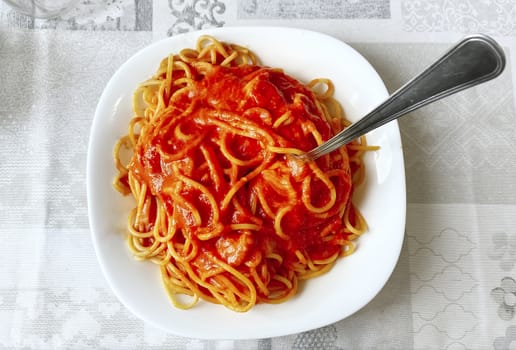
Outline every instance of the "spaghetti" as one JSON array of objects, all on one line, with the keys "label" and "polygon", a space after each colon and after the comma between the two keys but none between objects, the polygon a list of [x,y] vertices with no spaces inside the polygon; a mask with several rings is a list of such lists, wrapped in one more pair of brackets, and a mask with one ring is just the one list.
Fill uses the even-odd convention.
[{"label": "spaghetti", "polygon": [[[290,156],[312,149],[347,126],[341,107],[332,96],[334,88],[330,79],[316,79],[305,85],[279,70],[261,66],[252,52],[238,45],[223,43],[210,36],[200,36],[195,49],[185,49],[164,59],[155,75],[137,88],[133,101],[134,116],[130,122],[128,134],[120,139],[113,151],[118,174],[114,182],[115,188],[123,194],[132,194],[137,204],[128,217],[129,245],[137,258],[149,260],[159,265],[164,285],[174,305],[180,308],[191,308],[200,298],[244,313],[258,303],[281,303],[296,294],[299,281],[315,277],[329,270],[339,257],[351,254],[354,250],[353,241],[366,230],[366,223],[350,199],[354,188],[364,180],[363,152],[375,148],[366,145],[363,138],[314,161],[305,162]],[[121,161],[124,148],[132,152],[130,162]],[[191,296],[187,303],[179,295]]]}]

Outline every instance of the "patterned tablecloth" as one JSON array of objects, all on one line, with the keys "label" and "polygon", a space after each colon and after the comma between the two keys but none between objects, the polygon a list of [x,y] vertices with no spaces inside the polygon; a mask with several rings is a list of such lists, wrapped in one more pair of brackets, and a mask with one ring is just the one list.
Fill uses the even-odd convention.
[{"label": "patterned tablecloth", "polygon": [[[228,0],[81,0],[75,9],[57,19],[43,20],[22,16],[0,2],[0,238],[0,349],[69,349],[92,348],[121,349],[373,349],[514,349],[516,345],[516,124],[515,100],[516,0],[334,0],[330,1],[246,0],[235,2]],[[97,101],[110,76],[131,54],[160,38],[201,28],[239,25],[277,25],[305,28],[327,33],[349,43],[372,63],[392,92],[465,34],[479,32],[491,34],[503,45],[508,57],[507,68],[500,78],[427,107],[400,121],[406,168],[408,210],[405,242],[397,268],[383,290],[370,304],[348,319],[313,331],[279,338],[245,341],[208,341],[178,337],[161,332],[132,315],[119,303],[102,275],[93,250],[88,226],[85,172],[89,131]]]}]

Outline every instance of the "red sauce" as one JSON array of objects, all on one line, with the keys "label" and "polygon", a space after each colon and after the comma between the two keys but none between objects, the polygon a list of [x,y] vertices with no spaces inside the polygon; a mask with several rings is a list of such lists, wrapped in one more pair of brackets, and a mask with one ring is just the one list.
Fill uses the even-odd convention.
[{"label": "red sauce", "polygon": [[[226,68],[217,67],[206,76],[199,74],[196,78],[196,87],[188,94],[183,94],[176,102],[177,108],[170,109],[170,118],[164,118],[152,133],[151,143],[137,146],[131,167],[138,179],[149,186],[151,192],[165,202],[168,209],[172,210],[173,204],[165,188],[174,182],[173,163],[178,162],[190,171],[189,176],[210,189],[218,203],[222,202],[230,187],[230,176],[221,170],[230,167],[230,162],[222,155],[221,146],[214,141],[220,137],[221,129],[208,121],[209,117],[220,114],[222,122],[231,125],[243,120],[255,123],[275,137],[275,142],[280,142],[282,146],[308,150],[316,146],[314,138],[303,130],[303,121],[312,121],[325,141],[333,135],[330,126],[316,106],[314,94],[301,83],[280,71],[256,66]],[[259,204],[253,216],[251,208],[252,186],[258,181],[265,182],[264,193],[269,202],[278,203],[277,207],[285,206],[287,198],[268,185],[262,176],[258,176],[245,185],[236,195],[244,210],[239,212],[231,205],[220,213],[222,222],[225,226],[259,220],[262,227],[261,231],[246,232],[225,230],[219,237],[201,244],[202,251],[209,251],[233,266],[242,266],[272,250],[280,253],[284,259],[284,266],[271,261],[280,270],[296,260],[295,251],[300,249],[313,259],[325,259],[340,251],[342,242],[345,238],[342,220],[336,213],[326,218],[319,218],[309,211],[300,200],[283,219],[281,226],[290,239],[282,239],[274,231],[273,221]],[[236,157],[242,160],[252,159],[264,152],[264,143],[248,137],[229,134],[226,140],[227,149]],[[351,180],[348,159],[334,160],[327,167],[321,159],[317,163],[323,171],[330,169],[345,169],[346,177],[331,177],[337,192],[337,204],[348,201],[351,190]],[[180,195],[199,210],[202,220],[201,226],[209,226],[213,219],[208,199],[198,190],[184,187]],[[180,155],[186,143],[174,137],[173,116],[180,114],[193,100],[194,106],[188,116],[180,119],[181,131],[195,139],[202,139],[201,143],[186,153]],[[311,181],[311,203],[315,206],[321,206],[329,201],[329,193],[325,185],[318,181]],[[215,160],[216,172],[224,175],[219,189],[209,175],[209,168],[200,166],[205,160],[200,147],[202,143]],[[196,224],[189,208],[181,203],[176,203],[183,215],[175,215],[189,228],[194,240]],[[297,192],[301,193],[302,181],[308,170],[306,166],[301,174],[295,173],[286,174]],[[287,112],[291,113],[291,123],[273,129],[274,122]],[[325,242],[320,233],[329,226],[336,233],[333,241]],[[211,264],[201,253],[194,263],[200,268],[209,269]],[[238,177],[245,176],[253,170],[256,164],[239,167]],[[171,160],[160,156],[159,149],[181,156]],[[276,161],[287,162],[287,155],[276,155]]]}]

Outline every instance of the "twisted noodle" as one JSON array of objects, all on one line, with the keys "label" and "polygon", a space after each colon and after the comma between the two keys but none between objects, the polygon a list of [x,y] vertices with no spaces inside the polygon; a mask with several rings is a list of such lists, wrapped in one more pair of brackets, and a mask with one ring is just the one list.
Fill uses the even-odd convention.
[{"label": "twisted noodle", "polygon": [[[113,151],[117,172],[113,186],[124,195],[131,193],[137,204],[128,217],[129,246],[137,258],[149,260],[159,265],[164,285],[174,305],[184,309],[192,307],[201,299],[222,304],[235,311],[247,311],[257,303],[280,303],[296,294],[299,280],[315,277],[331,269],[338,257],[351,254],[355,248],[352,241],[366,230],[366,222],[350,200],[354,186],[364,181],[363,153],[376,148],[367,146],[363,138],[315,161],[305,163],[291,156],[306,151],[323,142],[348,125],[340,106],[333,98],[334,86],[329,79],[316,79],[304,85],[279,70],[260,66],[254,53],[240,46],[221,42],[211,36],[200,36],[195,49],[187,49],[163,59],[155,75],[135,89],[133,102],[134,116],[129,124],[128,134],[120,138]],[[121,152],[126,149],[132,152],[131,161],[123,163]],[[189,295],[192,300],[184,301],[178,295]]]}]

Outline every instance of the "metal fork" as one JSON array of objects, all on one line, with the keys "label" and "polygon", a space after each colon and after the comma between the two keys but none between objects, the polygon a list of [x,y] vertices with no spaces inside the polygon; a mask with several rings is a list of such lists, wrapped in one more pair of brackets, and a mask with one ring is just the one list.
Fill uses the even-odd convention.
[{"label": "metal fork", "polygon": [[485,34],[475,34],[465,38],[453,47],[443,56],[421,73],[392,94],[389,98],[361,119],[319,146],[306,153],[299,155],[301,159],[313,160],[334,150],[346,144],[364,134],[423,106],[455,93],[492,79],[500,75],[505,68],[505,56],[503,50],[495,40]]}]

